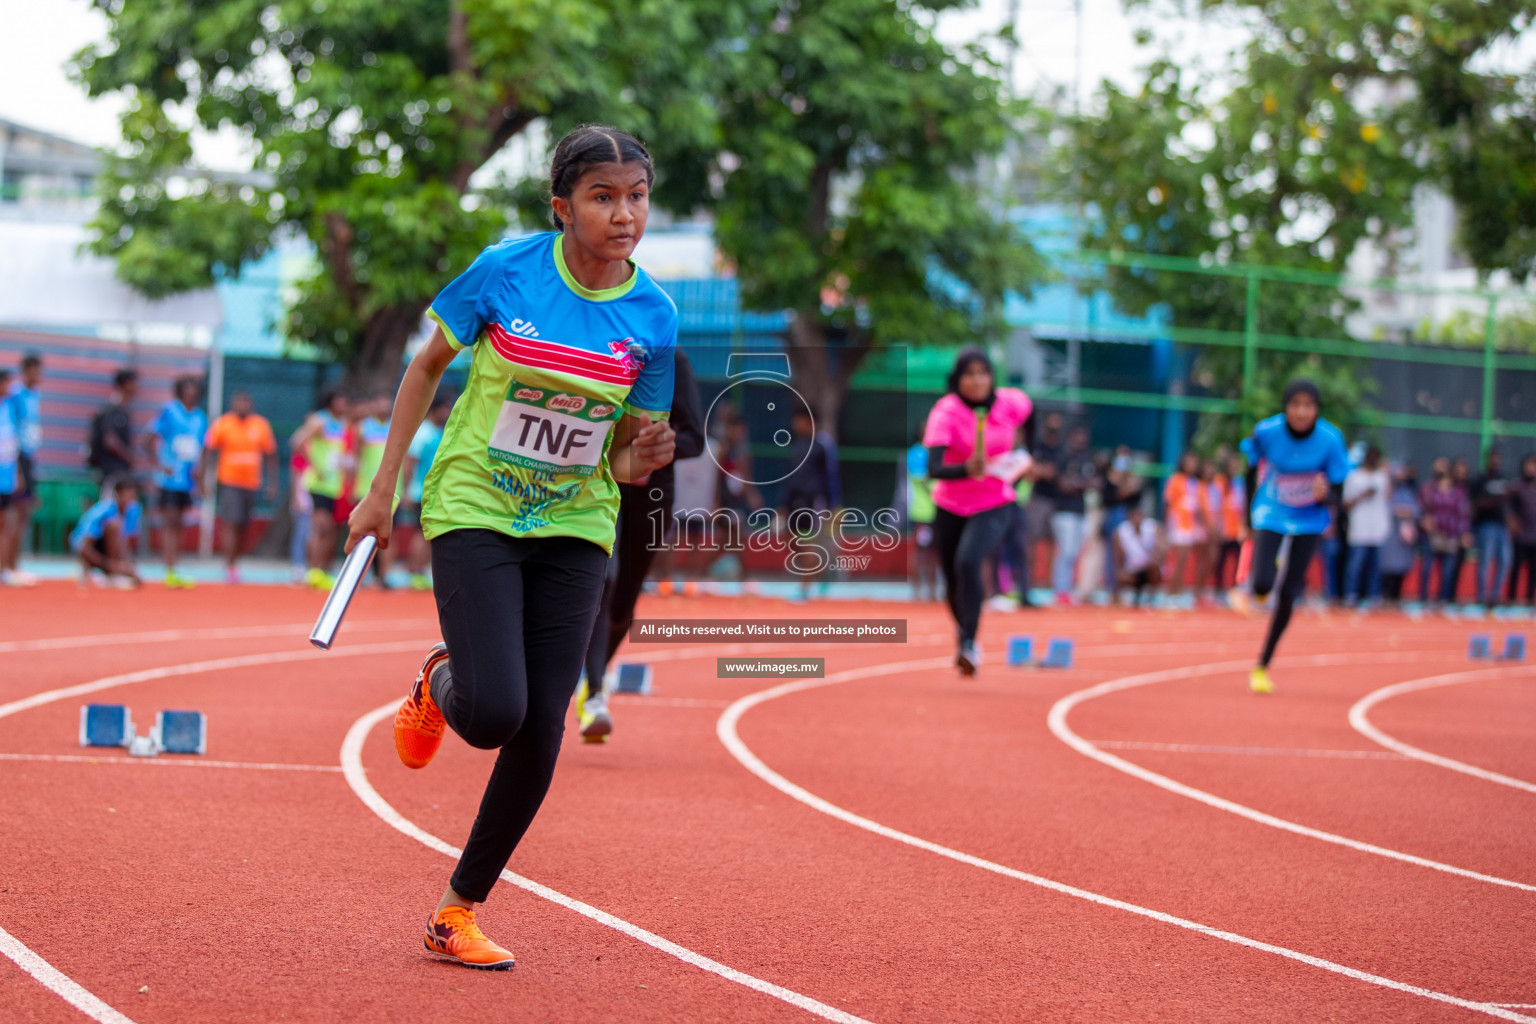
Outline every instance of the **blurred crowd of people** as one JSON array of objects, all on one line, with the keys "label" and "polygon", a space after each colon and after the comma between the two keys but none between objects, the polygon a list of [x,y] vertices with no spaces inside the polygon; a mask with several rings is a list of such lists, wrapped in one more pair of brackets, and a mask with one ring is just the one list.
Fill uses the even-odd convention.
[{"label": "blurred crowd of people", "polygon": [[[1187,451],[1162,483],[1140,475],[1145,462],[1128,445],[1094,450],[1084,425],[1068,426],[1061,413],[1045,413],[1032,452],[1035,464],[1019,483],[1010,524],[990,561],[991,609],[1009,610],[1037,603],[1041,583],[1056,604],[1073,605],[1107,592],[1111,601],[1168,605],[1216,605],[1246,577],[1247,509],[1252,482],[1244,456],[1223,446],[1207,456]],[[1499,450],[1491,450],[1480,474],[1461,458],[1436,458],[1424,480],[1413,463],[1387,463],[1378,448],[1356,446],[1354,466],[1333,508],[1332,522],[1318,556],[1319,599],[1349,607],[1399,604],[1405,600],[1440,605],[1456,603],[1464,592],[1481,607],[1532,603],[1536,590],[1536,452],[1522,457],[1517,473],[1508,473]],[[924,448],[918,444],[907,453],[907,504],[916,550],[914,587],[920,599],[936,597],[938,582],[932,542],[933,504]]]},{"label": "blurred crowd of people", "polygon": [[[125,367],[113,374],[110,395],[89,420],[83,461],[100,487],[99,498],[78,520],[68,539],[88,582],[135,587],[139,582],[135,556],[143,531],[154,531],[164,561],[166,586],[187,589],[194,583],[178,570],[185,529],[200,524],[205,506],[213,513],[228,582],[239,582],[238,561],[250,547],[258,502],[276,503],[279,489],[278,443],[269,420],[257,412],[249,392],[233,391],[227,410],[209,423],[201,379],[187,375],[173,382],[172,395],[141,428],[132,413],[139,394],[139,374]],[[362,399],[339,390],[327,393],[290,439],[290,553],[296,580],[321,589],[331,586],[330,568],[336,558],[339,527],[379,467],[393,396],[385,392]],[[33,586],[37,578],[16,563],[38,495],[36,466],[44,431],[39,399],[44,360],[28,353],[15,373],[0,366],[0,583],[13,586]],[[397,552],[415,589],[427,589],[428,550],[418,531],[421,490],[452,405],[451,397],[440,396],[414,439],[399,486],[398,542],[376,561],[378,582],[384,587]]]}]

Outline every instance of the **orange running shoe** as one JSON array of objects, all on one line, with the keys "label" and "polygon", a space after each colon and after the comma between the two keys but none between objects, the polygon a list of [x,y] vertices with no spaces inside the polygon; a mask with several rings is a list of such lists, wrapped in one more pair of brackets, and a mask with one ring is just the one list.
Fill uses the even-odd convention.
[{"label": "orange running shoe", "polygon": [[425,768],[440,747],[445,726],[445,719],[430,693],[430,681],[433,670],[448,658],[446,643],[438,642],[429,651],[418,673],[408,696],[397,711],[394,721],[394,738],[398,756],[406,767],[416,769]]},{"label": "orange running shoe", "polygon": [[513,954],[488,939],[477,927],[474,910],[451,904],[437,912],[427,923],[423,944],[429,951],[455,960],[467,967],[482,970],[509,970],[516,964]]}]

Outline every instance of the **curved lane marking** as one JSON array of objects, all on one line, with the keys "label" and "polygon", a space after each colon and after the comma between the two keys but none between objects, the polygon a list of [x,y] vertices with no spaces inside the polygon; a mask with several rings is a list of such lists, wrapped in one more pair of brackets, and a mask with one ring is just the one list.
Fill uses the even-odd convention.
[{"label": "curved lane marking", "polygon": [[[1055,702],[1048,715],[1048,724],[1053,734],[1081,754],[1117,770],[1184,797],[1270,827],[1366,853],[1494,885],[1535,892],[1536,885],[1501,878],[1372,844],[1296,823],[1177,781],[1101,749],[1072,730],[1066,718],[1081,703],[1106,695],[1156,683],[1246,670],[1251,667],[1251,661],[1231,661],[1158,671],[1115,679],[1070,694]],[[1307,656],[1288,660],[1295,666],[1322,666],[1422,659],[1422,652],[1371,653]]]},{"label": "curved lane marking", "polygon": [[[889,839],[955,861],[1056,892],[1298,962],[1376,986],[1471,1010],[1501,1019],[1536,1024],[1536,1018],[1517,1013],[1501,1004],[1473,1001],[1365,972],[1345,965],[1103,895],[1006,866],[905,833],[840,807],[793,783],[769,767],[751,751],[741,739],[736,726],[749,709],[771,700],[810,689],[879,676],[925,671],[950,665],[949,659],[931,659],[849,670],[819,679],[790,682],[748,695],[733,703],[717,722],[717,735],[728,751],[750,772],[793,799],[838,820]],[[1250,667],[1250,662],[1240,662],[1242,668]]]},{"label": "curved lane marking", "polygon": [[[330,650],[304,649],[214,659],[119,674],[76,685],[58,688],[0,705],[0,719],[47,704],[124,685],[268,664],[421,651],[421,640],[361,645]],[[754,990],[775,997],[837,1024],[867,1024],[871,1022],[729,967],[533,881],[504,870],[501,877],[537,895],[589,917],[693,965]],[[432,848],[458,858],[460,851],[423,831],[399,815],[370,787],[360,761],[362,738],[370,727],[399,705],[395,699],[354,723],[344,743],[342,772],[358,796],[386,822]],[[133,1024],[132,1021],[47,963],[29,947],[0,929],[0,951],[51,991],[102,1024]],[[714,645],[650,653],[649,660],[668,661],[717,655],[720,649]],[[356,765],[350,768],[345,760],[356,732]],[[744,649],[766,645],[735,645]],[[359,732],[359,724],[366,720],[368,726]]]},{"label": "curved lane marking", "polygon": [[[213,639],[261,638],[286,636],[307,637],[313,624],[299,623],[257,626],[167,630],[57,637],[32,640],[0,642],[0,653],[10,653],[81,648],[117,644],[138,644]],[[402,619],[398,620],[359,620],[348,624],[348,631],[395,631],[407,628],[435,628],[437,623],[429,619]]]},{"label": "curved lane marking", "polygon": [[[329,656],[355,656],[421,650],[421,641],[366,645],[329,652],[313,649],[216,659],[146,670],[106,677],[82,684],[50,690],[23,699],[0,704],[0,719],[50,703],[119,686],[167,678],[264,664],[308,660]],[[50,965],[41,956],[0,928],[0,951],[45,987],[101,1024],[134,1024],[131,1020]]]},{"label": "curved lane marking", "polygon": [[[775,998],[821,1018],[841,1024],[871,1024],[866,1020],[794,991],[745,973],[702,955],[634,924],[508,870],[499,873],[502,880],[550,902],[588,918],[695,967],[752,990]],[[394,713],[400,703],[393,700],[360,717],[348,732],[341,749],[341,759],[346,780],[361,801],[383,821],[405,835],[436,851],[456,860],[462,855],[462,850],[429,833],[404,817],[384,799],[371,784],[362,765],[362,749],[368,734],[377,723]]]},{"label": "curved lane marking", "polygon": [[132,1020],[94,995],[58,970],[5,930],[0,927],[0,952],[14,962],[25,972],[79,1011],[101,1024],[135,1024]]},{"label": "curved lane marking", "polygon": [[1371,709],[1384,701],[1409,692],[1462,683],[1536,673],[1536,665],[1517,668],[1489,669],[1466,671],[1403,682],[1376,690],[1357,701],[1349,710],[1349,722],[1355,730],[1378,744],[1405,756],[1487,781],[1536,794],[1536,784],[1429,752],[1401,741],[1387,734],[1370,722],[1368,715]]}]

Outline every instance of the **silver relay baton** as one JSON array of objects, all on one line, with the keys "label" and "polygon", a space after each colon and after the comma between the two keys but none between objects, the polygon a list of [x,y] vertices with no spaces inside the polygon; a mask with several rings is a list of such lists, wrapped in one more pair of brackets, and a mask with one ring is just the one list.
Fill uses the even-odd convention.
[{"label": "silver relay baton", "polygon": [[313,645],[322,650],[329,650],[333,644],[345,613],[357,590],[365,576],[377,549],[377,539],[370,534],[360,540],[346,559],[327,598],[309,638]]}]

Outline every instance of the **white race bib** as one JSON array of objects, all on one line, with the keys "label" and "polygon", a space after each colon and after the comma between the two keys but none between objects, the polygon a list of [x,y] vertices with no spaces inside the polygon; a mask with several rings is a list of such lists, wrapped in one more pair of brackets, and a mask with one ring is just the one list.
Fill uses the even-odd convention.
[{"label": "white race bib", "polygon": [[1318,504],[1313,488],[1317,473],[1297,473],[1295,474],[1280,474],[1276,481],[1276,496],[1279,504],[1289,507],[1308,507]]},{"label": "white race bib", "polygon": [[512,381],[490,437],[488,452],[490,458],[531,469],[560,474],[591,476],[600,464],[613,423],[623,414],[618,406],[579,395],[524,385]]},{"label": "white race bib", "polygon": [[172,446],[173,455],[178,462],[195,462],[201,454],[201,446],[197,438],[191,435],[179,435],[173,439]]}]

